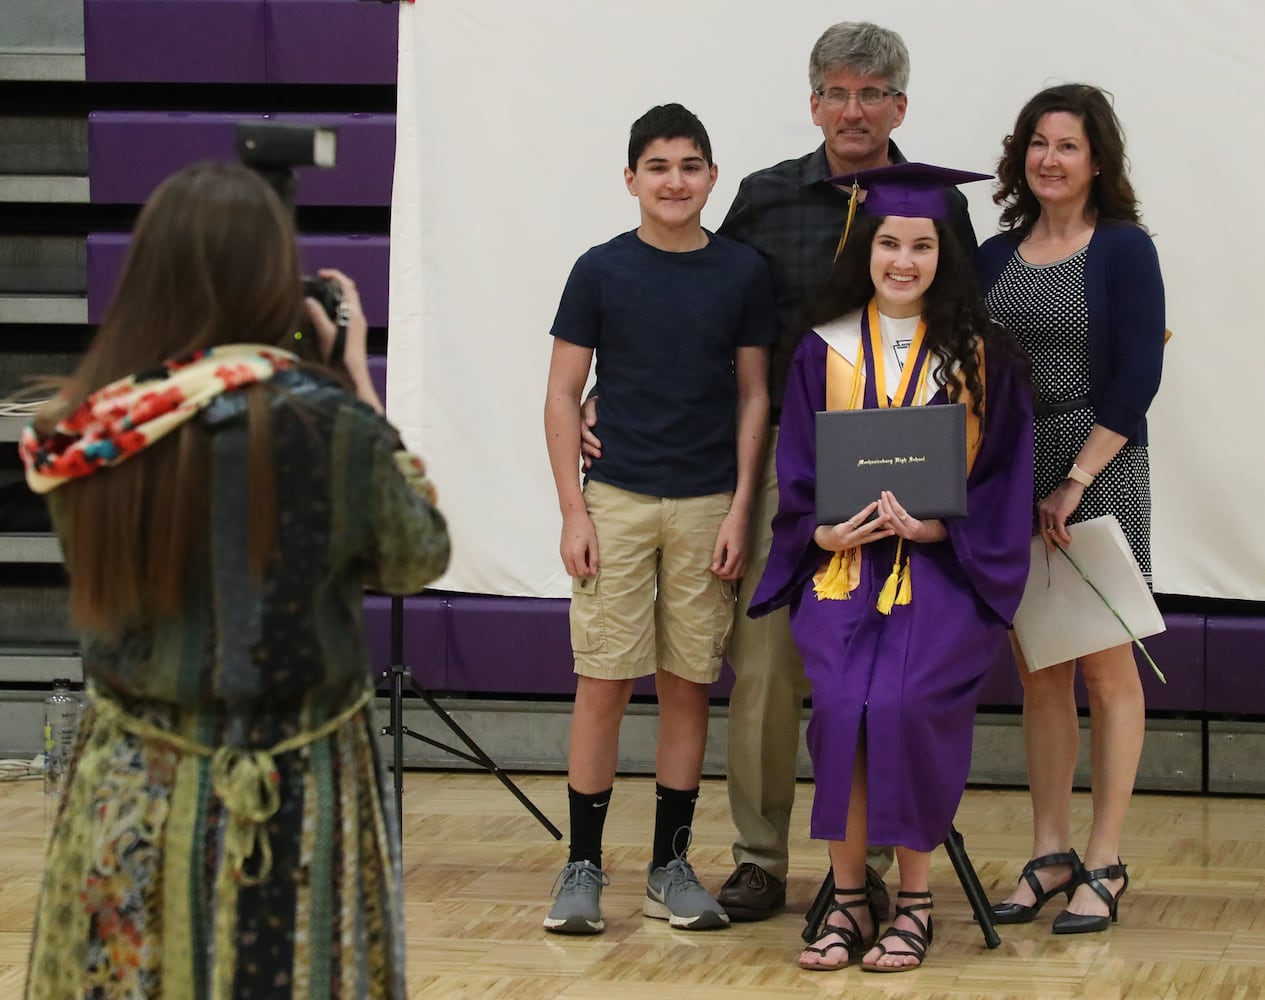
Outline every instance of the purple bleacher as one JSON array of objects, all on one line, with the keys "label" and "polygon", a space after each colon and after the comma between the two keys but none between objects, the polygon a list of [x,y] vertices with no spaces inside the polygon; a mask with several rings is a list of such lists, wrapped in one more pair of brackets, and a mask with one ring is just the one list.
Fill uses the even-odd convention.
[{"label": "purple bleacher", "polygon": [[86,80],[97,82],[395,84],[397,71],[398,5],[348,0],[84,0],[84,24]]},{"label": "purple bleacher", "polygon": [[396,118],[394,114],[351,114],[291,113],[271,115],[224,112],[95,111],[89,114],[88,135],[90,198],[95,203],[141,204],[162,180],[189,164],[203,160],[236,161],[235,128],[240,121],[270,120],[331,126],[337,129],[337,164],[333,169],[303,168],[296,169],[296,200],[299,205],[390,206],[394,163]]},{"label": "purple bleacher", "polygon": [[449,596],[449,680],[452,690],[487,693],[555,695],[573,695],[575,686],[568,620],[569,601],[565,599],[519,598],[464,594],[454,594]]},{"label": "purple bleacher", "polygon": [[[1161,683],[1143,655],[1135,647],[1134,658],[1139,670],[1148,711],[1203,712],[1205,705],[1205,618],[1201,615],[1185,613],[1171,613],[1164,616],[1167,630],[1163,633],[1143,639],[1145,646],[1167,679],[1167,683]],[[1079,670],[1076,680],[1076,696],[1078,707],[1088,707],[1088,697]]]},{"label": "purple bleacher", "polygon": [[264,0],[84,0],[85,73],[88,82],[265,83],[268,78],[266,62],[267,38]]},{"label": "purple bleacher", "polygon": [[[318,267],[334,267],[344,271],[356,282],[368,322],[372,326],[386,326],[388,317],[389,237],[375,236],[310,234],[299,236],[299,246],[305,273],[314,273]],[[111,299],[130,243],[130,233],[89,233],[87,239],[86,262],[88,314],[89,324],[101,323]]]},{"label": "purple bleacher", "polygon": [[1203,615],[1187,613],[1169,613],[1164,616],[1167,629],[1164,633],[1141,640],[1168,682],[1161,683],[1146,658],[1135,649],[1135,660],[1139,665],[1148,710],[1202,713],[1205,708],[1205,632],[1206,620]]},{"label": "purple bleacher", "polygon": [[[571,696],[575,686],[566,600],[448,593],[441,597],[438,593],[409,599],[406,638],[411,667],[417,658],[414,649],[444,650],[442,680],[423,681],[434,690],[478,694],[542,696]],[[1166,614],[1167,631],[1144,641],[1169,682],[1162,685],[1142,658],[1137,656],[1149,711],[1265,714],[1265,673],[1260,667],[1265,640],[1265,620],[1253,618],[1209,618],[1196,614]],[[1021,705],[1023,693],[1009,651],[1002,652],[991,666],[980,702],[985,708]],[[367,621],[377,663],[384,661],[387,638],[386,598],[380,599],[382,613]],[[716,699],[729,696],[734,676],[727,664],[711,693]],[[654,695],[652,678],[641,678],[633,690],[640,695]],[[1079,676],[1076,683],[1078,704],[1086,706],[1085,690]],[[375,375],[384,375],[384,358],[370,359]]]},{"label": "purple bleacher", "polygon": [[[452,691],[507,694],[574,695],[575,685],[568,619],[568,599],[519,598],[451,593],[449,600],[448,684]],[[733,675],[727,667],[711,692],[712,697],[727,697],[732,687]],[[640,678],[633,689],[636,695],[654,695],[653,677]]]},{"label": "purple bleacher", "polygon": [[360,0],[267,0],[265,5],[267,22],[266,59],[268,82],[314,84],[395,84],[397,79],[397,54],[399,3],[364,2]]},{"label": "purple bleacher", "polygon": [[1205,692],[1205,707],[1208,712],[1241,715],[1265,715],[1265,619],[1258,617],[1211,616],[1207,619],[1206,642],[1207,666]]},{"label": "purple bleacher", "polygon": [[[447,601],[440,595],[418,595],[404,598],[403,661],[419,684],[431,691],[451,690],[447,667]],[[392,664],[390,645],[390,597],[370,594],[364,598],[363,612],[365,628],[371,656],[371,665],[375,678]]]},{"label": "purple bleacher", "polygon": [[318,268],[331,267],[343,271],[355,282],[367,320],[371,326],[383,327],[387,326],[390,262],[389,237],[384,235],[338,235],[304,234],[299,237],[299,247],[302,266],[305,274],[315,274]]}]

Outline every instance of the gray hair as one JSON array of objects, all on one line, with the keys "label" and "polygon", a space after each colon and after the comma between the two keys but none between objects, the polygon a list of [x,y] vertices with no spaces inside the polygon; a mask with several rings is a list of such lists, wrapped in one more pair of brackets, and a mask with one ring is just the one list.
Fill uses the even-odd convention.
[{"label": "gray hair", "polygon": [[843,69],[851,70],[861,76],[874,76],[886,80],[889,86],[903,92],[907,89],[910,67],[908,50],[901,36],[893,31],[868,22],[842,22],[830,26],[819,38],[811,51],[809,69],[810,85],[814,91],[820,89],[826,74]]}]

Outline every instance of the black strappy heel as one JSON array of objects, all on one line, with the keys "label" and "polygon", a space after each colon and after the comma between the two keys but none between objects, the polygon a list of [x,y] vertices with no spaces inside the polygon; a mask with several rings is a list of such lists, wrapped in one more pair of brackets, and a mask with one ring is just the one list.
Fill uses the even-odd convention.
[{"label": "black strappy heel", "polygon": [[[812,945],[806,946],[803,950],[823,958],[834,949],[845,949],[847,956],[847,961],[832,965],[806,965],[800,962],[799,967],[808,971],[836,971],[847,967],[860,955],[872,947],[877,938],[878,919],[876,911],[866,892],[866,886],[854,889],[836,889],[834,897],[822,921],[822,933]],[[859,923],[850,911],[860,906],[869,911],[873,929],[868,937],[862,933]],[[829,915],[834,912],[840,912],[851,926],[836,927],[829,924]],[[831,935],[837,936],[840,940],[823,946],[817,943]],[[839,896],[851,896],[858,897],[845,902],[839,902]]]},{"label": "black strappy heel", "polygon": [[[1019,881],[1026,882],[1033,893],[1036,902],[1032,905],[1007,902],[992,905],[995,924],[1019,924],[1033,921],[1046,903],[1061,892],[1070,900],[1083,872],[1082,864],[1074,849],[1066,852],[1045,855],[1029,861],[1023,868]],[[1072,870],[1065,881],[1047,890],[1041,884],[1035,873],[1038,869],[1065,864],[1070,865]]]},{"label": "black strappy heel", "polygon": [[[877,973],[896,973],[912,971],[921,967],[933,939],[934,924],[929,914],[925,923],[914,911],[928,911],[933,908],[931,892],[911,892],[899,891],[897,895],[897,904],[894,911],[894,919],[903,915],[913,921],[919,931],[903,930],[890,925],[883,933],[875,945],[883,955],[903,956],[909,955],[917,959],[917,964],[896,966],[861,965],[862,971]],[[891,952],[885,943],[889,938],[899,939],[907,950]],[[927,901],[903,906],[898,902],[901,898],[922,899]]]},{"label": "black strappy heel", "polygon": [[[1108,907],[1109,912],[1105,915],[1077,914],[1065,910],[1056,917],[1053,924],[1053,933],[1066,934],[1096,932],[1108,929],[1109,924],[1118,921],[1118,902],[1129,886],[1127,866],[1118,859],[1117,863],[1101,868],[1082,871],[1079,883],[1088,885]],[[1123,883],[1118,892],[1113,894],[1102,882],[1107,879],[1123,879]]]}]

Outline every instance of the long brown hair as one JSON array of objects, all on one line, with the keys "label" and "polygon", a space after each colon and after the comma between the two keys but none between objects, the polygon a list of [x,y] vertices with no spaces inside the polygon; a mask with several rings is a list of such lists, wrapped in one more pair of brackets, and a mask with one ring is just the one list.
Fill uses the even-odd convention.
[{"label": "long brown hair", "polygon": [[[93,391],[120,378],[199,349],[240,342],[282,346],[292,337],[303,308],[293,222],[280,200],[263,180],[243,166],[201,163],[170,177],[153,193],[139,215],[114,299],[98,332],[72,377],[35,418],[42,434]],[[209,470],[209,440],[199,421],[193,421],[118,466],[63,485],[55,495],[71,587],[71,615],[77,625],[108,634],[180,609],[192,574],[206,565],[209,528],[206,488]],[[275,501],[267,385],[248,389],[251,566],[258,575],[276,550]]]},{"label": "long brown hair", "polygon": [[1123,128],[1113,108],[1110,95],[1097,87],[1085,84],[1065,84],[1045,89],[1030,99],[1020,111],[1012,133],[1003,140],[1003,152],[997,167],[998,185],[992,200],[1003,207],[1000,222],[1002,230],[1029,229],[1040,215],[1040,205],[1027,183],[1025,168],[1028,146],[1042,116],[1054,112],[1067,112],[1081,120],[1098,173],[1093,177],[1086,208],[1090,220],[1140,222],[1138,202],[1129,179]]},{"label": "long brown hair", "polygon": [[[924,297],[923,317],[926,322],[926,343],[936,364],[932,371],[944,375],[950,401],[958,401],[963,387],[971,394],[975,416],[985,416],[985,386],[980,377],[980,362],[977,346],[981,340],[988,350],[998,350],[1014,357],[1018,353],[1010,338],[990,317],[978,292],[970,259],[950,227],[941,219],[932,220],[938,238],[939,252],[935,276]],[[859,214],[842,252],[808,313],[809,325],[818,326],[865,306],[875,293],[870,267],[874,239],[886,216]]]}]

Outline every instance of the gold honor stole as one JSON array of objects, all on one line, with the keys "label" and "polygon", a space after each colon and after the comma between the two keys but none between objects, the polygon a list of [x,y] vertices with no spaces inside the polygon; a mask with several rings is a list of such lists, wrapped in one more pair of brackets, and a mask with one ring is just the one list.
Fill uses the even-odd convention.
[{"label": "gold honor stole", "polygon": [[[931,365],[925,339],[926,323],[920,319],[909,351],[914,361],[905,365],[893,399],[889,401],[886,395],[885,355],[881,341],[880,320],[876,300],[872,298],[862,316],[861,335],[855,362],[851,363],[831,347],[826,354],[826,410],[862,408],[867,401],[879,408],[925,404],[927,397],[927,375]],[[812,577],[817,600],[847,600],[859,584],[862,553],[860,546],[833,553],[828,563]],[[875,604],[880,613],[889,614],[893,606],[908,604],[912,598],[909,560],[903,549],[903,539],[899,539],[892,569]],[[969,475],[982,443],[981,421],[974,411],[972,394],[962,385],[957,402],[966,403],[966,471]],[[979,353],[981,387],[984,383],[984,358],[982,344]],[[867,379],[867,372],[873,372],[873,379]]]}]

